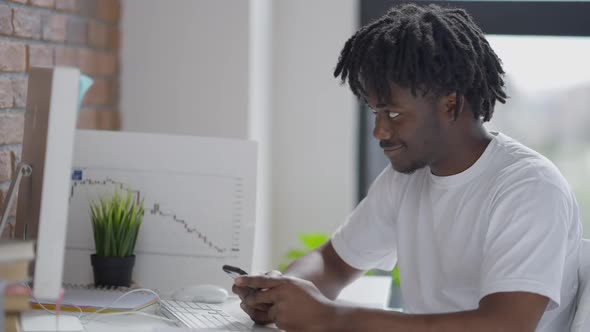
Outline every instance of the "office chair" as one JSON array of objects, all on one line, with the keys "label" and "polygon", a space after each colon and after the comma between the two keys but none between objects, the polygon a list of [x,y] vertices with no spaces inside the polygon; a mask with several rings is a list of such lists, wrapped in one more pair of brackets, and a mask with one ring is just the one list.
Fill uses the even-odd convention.
[{"label": "office chair", "polygon": [[579,277],[579,286],[576,298],[576,310],[571,328],[571,332],[585,332],[590,331],[590,240],[583,239],[580,257],[580,266],[578,271]]}]

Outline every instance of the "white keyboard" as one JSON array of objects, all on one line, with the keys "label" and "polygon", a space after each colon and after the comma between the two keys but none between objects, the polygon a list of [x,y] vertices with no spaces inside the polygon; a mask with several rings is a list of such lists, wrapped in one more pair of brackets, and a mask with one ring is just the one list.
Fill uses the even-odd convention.
[{"label": "white keyboard", "polygon": [[226,331],[251,331],[251,329],[238,321],[223,310],[220,305],[202,303],[167,300],[161,300],[160,304],[163,314],[170,318],[178,321],[180,325],[191,328],[222,329]]}]

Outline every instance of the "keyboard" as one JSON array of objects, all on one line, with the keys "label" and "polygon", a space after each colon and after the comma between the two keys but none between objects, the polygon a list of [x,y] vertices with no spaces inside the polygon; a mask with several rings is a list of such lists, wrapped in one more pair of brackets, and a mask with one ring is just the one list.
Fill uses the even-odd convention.
[{"label": "keyboard", "polygon": [[223,310],[220,305],[195,302],[189,302],[169,300],[160,300],[162,313],[169,318],[176,320],[181,326],[193,328],[222,329],[226,331],[251,331],[251,329],[238,321]]}]

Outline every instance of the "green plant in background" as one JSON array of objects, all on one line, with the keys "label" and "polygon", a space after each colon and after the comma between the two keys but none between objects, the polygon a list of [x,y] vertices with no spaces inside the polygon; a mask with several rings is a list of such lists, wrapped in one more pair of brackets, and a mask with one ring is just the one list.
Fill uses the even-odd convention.
[{"label": "green plant in background", "polygon": [[305,248],[301,249],[292,249],[287,252],[286,258],[286,262],[279,265],[279,271],[284,272],[289,264],[310,252],[319,247],[329,240],[330,238],[329,236],[323,233],[303,233],[305,234],[300,234],[298,238]]},{"label": "green plant in background", "polygon": [[[305,248],[301,249],[292,249],[288,251],[285,258],[285,262],[279,265],[279,271],[284,272],[290,263],[312,251],[319,247],[328,241],[330,238],[327,234],[321,233],[304,233],[299,235],[299,239]],[[392,277],[393,284],[399,288],[400,287],[399,270],[397,266],[390,272]],[[371,270],[366,273],[366,275],[376,275],[375,271]]]},{"label": "green plant in background", "polygon": [[90,211],[96,250],[96,255],[106,257],[127,257],[133,255],[134,249],[144,213],[143,200],[136,202],[133,195],[129,192],[125,195],[117,190],[109,199],[101,196],[97,202],[90,202]]}]

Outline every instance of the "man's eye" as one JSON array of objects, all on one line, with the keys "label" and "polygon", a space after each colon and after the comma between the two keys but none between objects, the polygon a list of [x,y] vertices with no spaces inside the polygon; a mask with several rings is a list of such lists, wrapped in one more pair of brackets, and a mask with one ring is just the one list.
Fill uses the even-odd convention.
[{"label": "man's eye", "polygon": [[393,119],[399,116],[400,114],[401,113],[393,112],[387,112],[388,117],[391,119]]},{"label": "man's eye", "polygon": [[373,115],[377,115],[377,110],[375,110],[371,108],[369,108],[369,110]]}]

